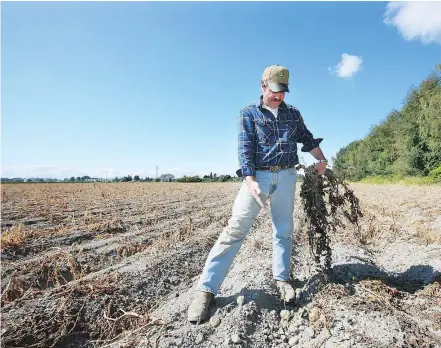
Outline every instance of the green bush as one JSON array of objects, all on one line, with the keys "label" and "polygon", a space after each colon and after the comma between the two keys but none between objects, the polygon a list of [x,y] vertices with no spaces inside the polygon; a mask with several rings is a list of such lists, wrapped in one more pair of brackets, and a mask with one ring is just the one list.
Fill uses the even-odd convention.
[{"label": "green bush", "polygon": [[176,179],[177,182],[201,182],[204,180],[198,176],[184,176],[184,177]]},{"label": "green bush", "polygon": [[440,183],[441,181],[441,165],[436,168],[430,171],[428,176],[432,181],[436,183]]}]

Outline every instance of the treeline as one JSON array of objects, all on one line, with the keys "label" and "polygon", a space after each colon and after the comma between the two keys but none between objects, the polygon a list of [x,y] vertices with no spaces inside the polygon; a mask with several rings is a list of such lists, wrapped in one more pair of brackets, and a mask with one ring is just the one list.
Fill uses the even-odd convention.
[{"label": "treeline", "polygon": [[342,174],[348,179],[356,181],[370,176],[387,175],[414,176],[428,176],[437,181],[441,181],[441,64],[436,67],[434,72],[416,88],[412,88],[405,99],[401,111],[394,110],[378,125],[373,126],[367,136],[360,140],[353,141],[345,147],[339,150],[334,159],[333,169]]},{"label": "treeline", "polygon": [[216,176],[216,173],[213,178],[213,176],[210,176],[212,177],[206,175],[202,178],[198,176],[185,176],[181,178],[176,179],[177,182],[221,182],[236,181],[240,181],[243,179],[238,177],[233,177],[230,175],[224,175]]},{"label": "treeline", "polygon": [[210,175],[206,175],[201,178],[200,176],[184,176],[181,178],[177,178],[172,174],[163,174],[157,178],[152,178],[148,177],[142,178],[138,175],[133,176],[129,175],[121,177],[109,178],[99,178],[87,176],[66,178],[62,179],[50,178],[2,178],[0,179],[2,183],[21,183],[25,182],[30,183],[51,183],[58,182],[62,183],[75,182],[79,182],[83,183],[88,182],[216,182],[239,181],[242,179],[238,177],[233,177],[230,175],[219,175],[210,173]]},{"label": "treeline", "polygon": [[38,177],[34,178],[18,178],[20,177],[12,178],[2,178],[0,179],[2,183],[8,183],[6,182],[15,183],[25,182],[30,183],[32,182],[37,183],[41,183],[64,182],[82,182],[80,183],[89,182],[119,182],[144,181],[148,182],[153,181],[161,181],[160,177],[156,179],[147,177],[143,179],[136,175],[132,178],[133,177],[129,175],[122,177],[116,177],[112,179],[104,178],[99,178],[87,176],[77,177],[73,177],[61,179],[55,178],[42,178]]},{"label": "treeline", "polygon": [[[91,182],[181,182],[185,183],[194,182],[238,182],[243,181],[241,177],[226,175],[219,175],[211,173],[202,177],[198,176],[184,176],[180,178],[176,178],[171,174],[163,174],[157,178],[149,178],[151,177],[142,178],[137,175],[132,177],[131,175],[120,177],[116,177],[112,179],[96,178],[88,176],[78,177],[73,177],[61,179],[47,178],[30,178],[26,179],[22,178],[1,178],[1,183],[18,183],[22,182],[47,183],[53,183],[57,182],[62,183],[76,182],[80,183]],[[303,180],[304,176],[298,173],[297,177],[299,181]]]}]

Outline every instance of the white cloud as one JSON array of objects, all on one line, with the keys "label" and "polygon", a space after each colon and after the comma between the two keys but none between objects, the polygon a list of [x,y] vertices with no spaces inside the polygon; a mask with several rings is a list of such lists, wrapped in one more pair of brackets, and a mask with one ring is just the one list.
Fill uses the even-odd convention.
[{"label": "white cloud", "polygon": [[361,56],[350,55],[344,52],[341,56],[341,61],[334,67],[329,67],[328,70],[332,73],[337,73],[338,76],[344,78],[351,77],[356,73],[361,70],[361,66],[363,61]]},{"label": "white cloud", "polygon": [[395,26],[404,38],[409,41],[419,39],[426,44],[433,42],[441,43],[441,1],[427,2],[421,2],[391,2],[387,5],[387,9],[384,15],[384,24]]}]

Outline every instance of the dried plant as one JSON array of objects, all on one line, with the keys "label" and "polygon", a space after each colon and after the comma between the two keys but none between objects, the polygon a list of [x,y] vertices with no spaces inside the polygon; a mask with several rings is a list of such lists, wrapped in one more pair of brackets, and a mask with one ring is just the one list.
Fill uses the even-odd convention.
[{"label": "dried plant", "polygon": [[108,275],[101,278],[71,283],[65,287],[54,289],[47,293],[43,301],[45,307],[45,311],[29,311],[23,314],[15,330],[9,330],[1,337],[5,346],[24,346],[40,348],[47,347],[65,347],[69,340],[69,335],[76,331],[86,330],[90,339],[100,343],[105,343],[119,337],[124,334],[126,330],[133,330],[144,328],[149,325],[155,325],[154,319],[150,317],[151,307],[145,304],[141,305],[138,313],[134,311],[135,304],[128,301],[123,284],[119,283],[116,275]]},{"label": "dried plant", "polygon": [[23,245],[23,244],[28,236],[26,232],[22,223],[19,224],[14,226],[7,230],[2,233],[0,238],[1,248],[3,250],[6,248],[15,248],[15,247]]},{"label": "dried plant", "polygon": [[344,227],[343,218],[347,220],[356,227],[356,229],[360,234],[359,219],[363,216],[359,205],[359,201],[347,184],[330,169],[326,169],[324,175],[319,175],[313,166],[306,167],[299,164],[298,169],[304,168],[305,174],[305,178],[301,186],[300,196],[302,201],[307,225],[310,250],[319,270],[326,274],[330,272],[332,259],[331,240],[331,233],[335,233],[339,227]]}]

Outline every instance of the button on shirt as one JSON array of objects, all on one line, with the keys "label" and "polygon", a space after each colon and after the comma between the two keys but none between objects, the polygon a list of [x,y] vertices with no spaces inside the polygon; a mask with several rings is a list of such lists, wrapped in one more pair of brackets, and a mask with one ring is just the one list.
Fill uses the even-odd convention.
[{"label": "button on shirt", "polygon": [[318,147],[323,139],[313,137],[312,133],[308,130],[298,109],[283,102],[279,106],[278,110],[274,110],[275,116],[264,103],[263,105],[262,96],[257,103],[248,106],[241,110],[238,122],[238,155],[239,163],[243,176],[254,176],[259,167],[280,166],[296,166],[299,162],[297,151],[297,143],[302,143],[301,152],[309,152],[314,148]]}]

